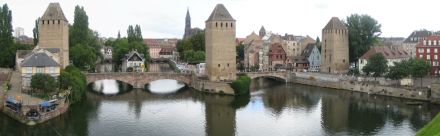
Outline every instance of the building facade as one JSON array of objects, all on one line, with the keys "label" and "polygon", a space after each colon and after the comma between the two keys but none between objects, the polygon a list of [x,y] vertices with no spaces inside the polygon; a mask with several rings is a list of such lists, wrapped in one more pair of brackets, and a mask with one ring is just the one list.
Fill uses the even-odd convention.
[{"label": "building facade", "polygon": [[57,79],[60,74],[60,67],[58,55],[56,55],[47,50],[43,49],[35,48],[32,52],[24,56],[23,61],[21,62],[19,71],[20,71],[22,79],[22,89],[26,89],[24,90],[30,89],[31,79],[33,75],[41,73],[42,74],[47,74]]},{"label": "building facade", "polygon": [[431,31],[425,30],[419,30],[412,32],[403,42],[403,47],[407,52],[411,54],[411,57],[416,57],[416,45],[424,40],[428,37],[432,35],[435,35],[435,33]]},{"label": "building facade", "polygon": [[348,32],[347,28],[337,17],[333,17],[324,28],[322,31],[322,38],[321,61],[321,72],[334,74],[347,73],[349,68],[349,59]]},{"label": "building facade", "polygon": [[236,80],[236,49],[235,45],[236,31],[236,21],[232,17],[223,4],[217,4],[213,11],[206,22],[205,33],[205,48],[206,56],[205,60],[207,73],[209,80],[213,81],[230,80]]},{"label": "building facade", "polygon": [[440,53],[440,36],[430,36],[425,39],[419,42],[416,46],[416,58],[422,59],[428,61],[432,65],[430,74],[433,75],[439,75],[440,73],[439,59]]},{"label": "building facade", "polygon": [[69,29],[68,25],[69,25],[68,21],[64,15],[59,3],[50,3],[48,7],[43,15],[40,19],[38,24],[39,26],[39,44],[38,42],[39,47],[44,49],[47,48],[58,48],[60,51],[60,64],[62,68],[64,68],[70,64],[69,59]]},{"label": "building facade", "polygon": [[269,55],[269,65],[271,70],[281,69],[285,68],[287,57],[287,55],[285,51],[280,43],[275,43],[270,46],[270,47],[268,55]]},{"label": "building facade", "polygon": [[316,44],[309,44],[303,51],[301,56],[305,56],[303,57],[306,58],[308,62],[308,71],[312,71],[316,72],[320,70],[320,66],[321,60],[320,56],[321,56],[320,52],[317,47]]},{"label": "building facade", "polygon": [[383,55],[387,61],[388,68],[389,67],[394,66],[394,63],[397,62],[401,62],[401,61],[409,59],[411,56],[407,51],[401,48],[386,46],[374,46],[359,58],[358,63],[358,68],[359,72],[363,74],[362,68],[368,63],[368,59],[373,55],[377,53],[379,53]]},{"label": "building facade", "polygon": [[132,50],[130,53],[126,54],[124,58],[122,60],[122,71],[125,72],[144,72],[145,70],[145,60],[144,55],[137,52],[137,50]]}]

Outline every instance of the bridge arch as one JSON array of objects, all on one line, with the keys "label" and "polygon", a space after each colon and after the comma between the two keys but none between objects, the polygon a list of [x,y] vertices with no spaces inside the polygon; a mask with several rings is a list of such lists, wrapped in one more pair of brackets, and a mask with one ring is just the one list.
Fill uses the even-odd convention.
[{"label": "bridge arch", "polygon": [[269,78],[280,79],[286,82],[288,81],[288,73],[286,72],[250,72],[246,73],[243,74],[245,74],[251,78],[251,79],[262,78]]},{"label": "bridge arch", "polygon": [[108,79],[111,80],[118,80],[122,82],[124,82],[133,86],[133,88],[144,88],[146,84],[148,84],[152,81],[154,81],[164,79],[170,79],[175,80],[179,82],[185,83],[187,85],[191,85],[192,81],[192,76],[191,74],[181,73],[152,73],[148,72],[142,73],[124,72],[121,72],[117,73],[87,73],[86,75],[87,81],[87,85],[96,81]]}]

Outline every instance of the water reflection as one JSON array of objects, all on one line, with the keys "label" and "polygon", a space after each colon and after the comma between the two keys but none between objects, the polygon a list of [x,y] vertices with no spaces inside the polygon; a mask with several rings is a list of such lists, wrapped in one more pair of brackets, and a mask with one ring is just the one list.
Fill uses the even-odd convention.
[{"label": "water reflection", "polygon": [[90,91],[100,94],[107,95],[111,95],[122,94],[132,90],[133,88],[132,86],[126,83],[120,81],[114,80],[100,80],[90,84],[89,85],[88,87]]},{"label": "water reflection", "polygon": [[[201,135],[220,136],[243,135],[412,135],[430,120],[439,111],[439,107],[427,104],[419,106],[410,106],[403,103],[407,100],[386,97],[382,97],[344,91],[293,84],[275,83],[271,80],[260,79],[253,80],[255,89],[251,95],[238,97],[214,95],[202,93],[186,88],[179,92],[168,95],[156,95],[144,90],[135,90],[113,96],[104,96],[94,93],[87,93],[87,100],[77,105],[72,106],[68,113],[46,123],[33,127],[28,127],[0,114],[0,135],[104,135],[108,136],[129,135],[137,136],[152,135],[181,135],[186,136]],[[264,82],[268,86],[260,86],[259,82]]]},{"label": "water reflection", "polygon": [[173,93],[177,91],[185,86],[185,84],[181,83],[177,82],[179,81],[168,79],[161,79],[163,80],[158,80],[150,82],[148,86],[148,90],[152,92],[153,93],[162,94],[166,94]]}]

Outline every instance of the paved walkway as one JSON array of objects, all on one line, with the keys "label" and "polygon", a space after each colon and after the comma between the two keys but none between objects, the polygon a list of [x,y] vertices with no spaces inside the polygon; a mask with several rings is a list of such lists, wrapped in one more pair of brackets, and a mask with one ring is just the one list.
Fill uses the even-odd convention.
[{"label": "paved walkway", "polygon": [[36,105],[43,101],[42,99],[35,97],[33,97],[29,95],[22,93],[21,92],[21,76],[19,72],[13,70],[10,82],[11,86],[11,89],[7,92],[7,96],[21,96],[21,97],[23,101],[23,105]]}]

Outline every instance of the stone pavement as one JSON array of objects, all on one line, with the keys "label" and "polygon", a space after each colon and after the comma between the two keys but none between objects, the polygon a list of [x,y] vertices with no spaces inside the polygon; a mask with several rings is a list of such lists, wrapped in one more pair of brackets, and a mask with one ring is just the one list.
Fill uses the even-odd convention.
[{"label": "stone pavement", "polygon": [[10,81],[11,87],[9,91],[7,92],[7,96],[11,96],[15,97],[17,96],[21,96],[23,103],[23,105],[37,105],[44,100],[42,100],[42,99],[25,94],[21,92],[21,74],[17,71],[13,71],[12,74]]}]

